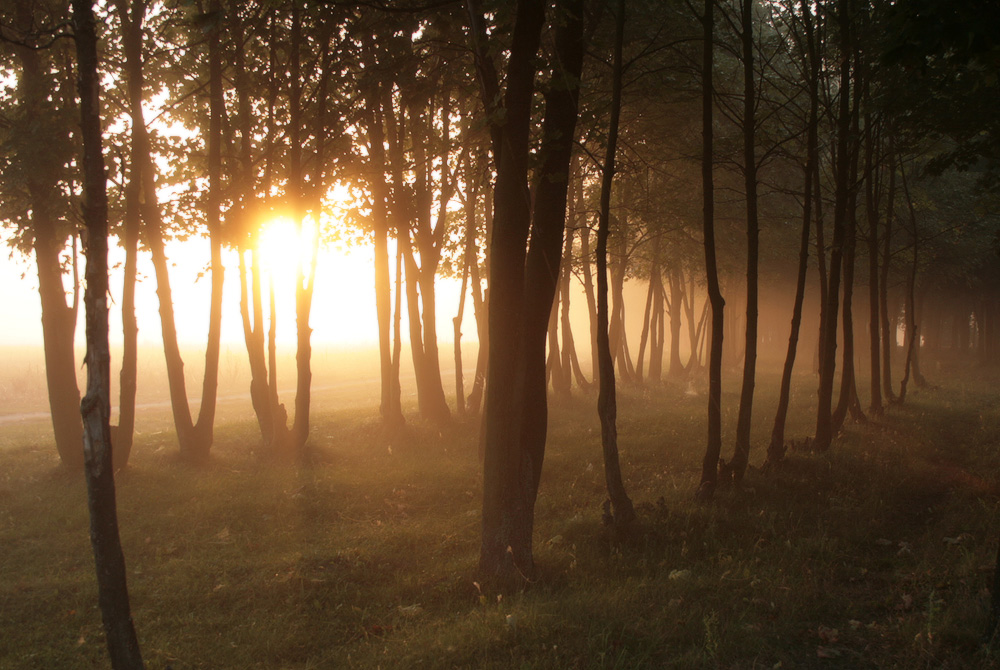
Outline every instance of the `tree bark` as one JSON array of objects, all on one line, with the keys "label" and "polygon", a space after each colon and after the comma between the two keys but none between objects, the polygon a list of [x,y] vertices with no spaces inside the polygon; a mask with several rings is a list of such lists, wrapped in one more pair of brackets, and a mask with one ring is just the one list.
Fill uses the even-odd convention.
[{"label": "tree bark", "polygon": [[389,226],[387,203],[389,197],[386,179],[385,136],[381,103],[383,97],[378,84],[373,84],[374,90],[366,96],[365,121],[367,128],[371,174],[369,180],[373,201],[372,213],[374,248],[374,282],[377,318],[379,333],[380,379],[381,385],[380,413],[384,425],[391,431],[395,431],[406,422],[401,412],[399,378],[393,374],[391,334],[392,317],[388,246]]},{"label": "tree bark", "polygon": [[813,176],[818,155],[818,111],[819,101],[818,92],[819,68],[811,10],[808,3],[801,3],[802,15],[806,38],[809,78],[807,84],[809,92],[809,113],[807,125],[806,163],[804,169],[803,200],[803,216],[800,240],[799,259],[795,294],[788,346],[782,372],[778,404],[768,449],[765,467],[773,465],[782,459],[786,451],[784,440],[787,412],[790,399],[791,378],[797,350],[808,265],[813,196]]},{"label": "tree bark", "polygon": [[86,280],[87,392],[80,406],[83,419],[83,446],[90,518],[90,532],[98,583],[98,597],[112,668],[116,670],[135,670],[144,668],[131,616],[127,588],[125,563],[118,530],[110,430],[110,359],[107,297],[108,289],[108,211],[99,101],[100,89],[98,74],[97,38],[91,0],[73,0],[72,6],[79,75],[80,114],[83,145],[83,218],[88,233]]},{"label": "tree bark", "polygon": [[[489,318],[490,337],[484,436],[484,497],[479,571],[481,580],[498,585],[521,584],[535,574],[532,550],[533,514],[545,443],[546,408],[544,366],[546,326],[557,278],[565,215],[567,181],[577,113],[577,99],[582,61],[582,0],[559,1],[556,8],[565,19],[556,27],[556,75],[563,85],[551,87],[547,95],[541,154],[543,162],[535,194],[534,213],[527,181],[531,111],[536,63],[546,6],[538,0],[518,0],[507,68],[504,122],[499,132],[503,150],[493,156],[497,164],[495,211],[491,244]],[[526,253],[529,230],[532,230],[531,250]],[[475,2],[469,5],[475,23]]]},{"label": "tree bark", "polygon": [[602,445],[606,484],[610,503],[612,521],[617,528],[626,528],[635,518],[634,508],[623,484],[618,450],[616,385],[614,363],[609,339],[607,247],[608,243],[611,193],[614,176],[622,92],[622,59],[625,19],[625,0],[618,0],[613,61],[613,89],[605,160],[603,164],[596,254],[597,270],[597,294],[599,383],[598,414],[601,423]]},{"label": "tree bark", "polygon": [[833,438],[832,405],[833,388],[836,363],[836,335],[838,320],[841,266],[845,240],[850,168],[849,153],[851,72],[851,24],[846,0],[840,0],[837,11],[841,36],[841,52],[838,119],[837,123],[836,188],[833,234],[828,282],[821,322],[820,373],[816,430],[813,444],[814,450],[823,451],[828,449]]},{"label": "tree bark", "polygon": [[713,99],[714,95],[713,76],[714,44],[714,0],[705,0],[703,17],[702,90],[702,123],[703,143],[701,160],[703,193],[703,232],[708,291],[712,314],[709,359],[708,435],[697,499],[708,500],[713,496],[718,480],[719,458],[721,450],[721,372],[724,329],[724,301],[720,289],[717,262],[714,224],[713,139]]},{"label": "tree bark", "polygon": [[[74,345],[77,316],[76,306],[68,305],[60,256],[66,245],[67,235],[57,230],[58,218],[52,210],[52,204],[58,200],[58,167],[50,160],[42,160],[39,155],[31,165],[23,165],[31,210],[31,231],[34,238],[33,248],[38,279],[43,343],[48,400],[56,448],[63,466],[77,472],[84,467],[84,455],[81,446],[83,429],[77,409],[80,403],[80,393],[77,381]],[[41,155],[55,139],[50,135],[53,112],[47,109],[49,94],[43,72],[43,63],[38,51],[26,46],[18,46],[16,50],[21,67],[18,95],[27,125],[28,142]],[[18,24],[32,26],[31,9],[29,3],[19,3],[16,8]],[[59,140],[69,141],[68,137]]]},{"label": "tree bark", "polygon": [[728,466],[732,473],[733,482],[737,485],[741,483],[748,465],[758,339],[758,285],[759,233],[756,154],[755,150],[756,126],[756,93],[754,65],[753,12],[754,0],[743,0],[741,15],[742,27],[741,32],[744,85],[743,97],[744,181],[746,200],[747,232],[747,282],[744,362],[734,455]]}]

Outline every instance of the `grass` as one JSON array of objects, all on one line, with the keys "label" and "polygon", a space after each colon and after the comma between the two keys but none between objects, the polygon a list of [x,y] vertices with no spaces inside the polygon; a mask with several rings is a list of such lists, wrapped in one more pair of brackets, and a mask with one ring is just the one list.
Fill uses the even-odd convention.
[{"label": "grass", "polygon": [[[704,442],[704,397],[687,397],[680,386],[620,390],[620,430],[626,483],[640,516],[633,535],[614,539],[600,522],[604,488],[594,398],[582,395],[554,404],[535,533],[539,580],[521,594],[481,593],[475,583],[481,482],[474,422],[458,421],[444,433],[413,420],[404,439],[386,441],[373,410],[315,411],[312,439],[325,461],[305,469],[276,465],[255,455],[255,425],[247,419],[219,424],[212,464],[199,470],[177,464],[170,432],[140,435],[130,468],[118,477],[119,513],[135,621],[147,667],[156,669],[457,668],[1000,668],[996,655],[979,644],[997,539],[1000,421],[993,376],[983,371],[940,388],[918,391],[876,423],[849,426],[828,454],[791,453],[781,469],[767,474],[751,471],[744,491],[722,491],[710,505],[693,503]],[[0,433],[0,669],[107,667],[88,538],[84,483],[59,471],[43,428],[18,427]],[[765,374],[758,384],[753,461],[763,459],[777,380]],[[812,378],[805,377],[794,396],[788,436],[804,436],[811,428]],[[737,397],[726,394],[727,430],[735,421]]]}]

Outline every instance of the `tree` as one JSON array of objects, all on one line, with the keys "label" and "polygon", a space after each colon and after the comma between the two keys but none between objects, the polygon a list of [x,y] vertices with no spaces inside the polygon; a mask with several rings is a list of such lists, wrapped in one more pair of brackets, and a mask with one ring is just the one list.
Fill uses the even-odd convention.
[{"label": "tree", "polygon": [[611,509],[611,517],[616,527],[625,528],[635,519],[635,513],[622,481],[618,450],[617,405],[614,364],[609,339],[608,306],[607,247],[609,229],[611,192],[614,177],[622,87],[622,57],[625,22],[625,1],[618,0],[615,16],[615,36],[613,54],[613,87],[606,152],[602,173],[600,208],[597,241],[597,298],[598,330],[597,334],[599,395],[598,400],[598,413],[601,424],[602,445],[606,483]]},{"label": "tree", "polygon": [[108,236],[106,180],[103,153],[99,101],[100,91],[96,31],[91,0],[72,0],[73,20],[77,55],[83,160],[82,165],[84,195],[82,205],[84,223],[87,231],[86,305],[87,369],[87,392],[81,404],[84,430],[84,455],[90,516],[91,538],[97,573],[99,602],[113,670],[136,670],[144,668],[130,612],[124,559],[118,531],[110,424],[110,362],[107,296],[108,290]]},{"label": "tree", "polygon": [[[493,156],[497,167],[491,247],[489,319],[489,369],[485,403],[483,531],[479,565],[480,578],[499,585],[520,583],[534,574],[532,550],[533,513],[544,453],[547,418],[545,370],[545,336],[557,281],[565,221],[568,174],[577,115],[577,102],[583,53],[582,30],[582,0],[562,0],[556,4],[555,54],[552,77],[546,96],[539,166],[533,203],[528,185],[528,161],[536,64],[546,6],[538,0],[518,0],[514,18],[503,101],[504,124],[493,132]],[[496,70],[483,47],[476,50],[484,103],[488,110],[494,109]],[[484,18],[476,2],[470,2],[470,17],[475,37]]]},{"label": "tree", "polygon": [[70,298],[64,284],[64,253],[77,225],[71,212],[74,201],[73,175],[69,171],[78,138],[74,138],[72,116],[75,112],[72,91],[72,76],[66,63],[70,60],[60,44],[49,44],[47,37],[63,19],[62,7],[22,0],[0,10],[9,17],[10,30],[4,27],[4,37],[12,42],[18,63],[17,104],[5,120],[3,136],[3,196],[2,217],[17,224],[22,249],[34,251],[42,313],[42,332],[48,398],[56,446],[62,464],[73,471],[83,468],[82,428],[77,410],[80,401],[74,347],[78,308],[78,287],[75,274]]},{"label": "tree", "polygon": [[724,301],[720,289],[715,236],[714,194],[713,95],[714,29],[714,0],[705,0],[702,17],[703,27],[702,60],[702,157],[703,239],[708,290],[711,307],[711,327],[709,357],[708,433],[706,451],[703,461],[702,474],[697,496],[701,500],[711,499],[718,481],[719,458],[721,450],[721,377],[724,318]]}]

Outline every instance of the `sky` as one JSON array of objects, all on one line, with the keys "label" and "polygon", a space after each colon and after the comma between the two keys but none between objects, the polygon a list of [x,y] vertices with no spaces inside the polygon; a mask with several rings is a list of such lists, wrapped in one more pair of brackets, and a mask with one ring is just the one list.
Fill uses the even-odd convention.
[{"label": "sky", "polygon": [[[314,345],[353,347],[377,343],[377,329],[373,282],[373,252],[370,245],[349,247],[326,246],[320,250],[311,322]],[[171,261],[171,285],[173,290],[180,345],[203,345],[207,334],[211,276],[206,271],[209,259],[208,240],[199,239],[168,243],[167,253]],[[3,313],[15,315],[0,330],[0,346],[41,345],[41,318],[37,278],[33,260],[17,254],[11,255],[5,246],[0,262],[0,280],[4,289],[0,295]],[[288,249],[273,240],[271,246],[284,261],[265,258],[265,262],[276,276],[277,336],[280,344],[295,346],[294,302],[294,274],[288,262]],[[161,346],[160,327],[152,264],[147,253],[141,253],[136,303],[140,345]],[[243,333],[239,310],[239,286],[238,257],[234,251],[224,253],[225,275],[222,336],[223,343],[243,345]],[[122,342],[120,303],[124,254],[112,238],[109,262],[114,268],[111,278],[110,339],[113,346]],[[438,282],[437,296],[440,340],[451,340],[451,320],[457,309],[460,286],[457,280],[441,278]],[[470,299],[467,304],[463,340],[476,340]],[[81,309],[77,339],[82,344],[84,321]]]}]

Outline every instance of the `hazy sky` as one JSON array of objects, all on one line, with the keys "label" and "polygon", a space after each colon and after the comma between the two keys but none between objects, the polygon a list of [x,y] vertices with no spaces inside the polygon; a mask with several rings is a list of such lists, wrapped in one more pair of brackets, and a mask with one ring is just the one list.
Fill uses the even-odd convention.
[{"label": "hazy sky", "polygon": [[[311,323],[314,329],[313,340],[316,344],[349,345],[375,343],[377,339],[371,247],[361,246],[348,250],[325,248],[320,251]],[[207,268],[210,253],[207,239],[168,244],[179,340],[184,344],[203,344],[206,337],[209,305],[210,273],[198,279],[198,274]],[[16,254],[11,258],[6,247],[0,260],[0,279],[4,288],[1,300],[4,313],[12,316],[0,331],[0,346],[41,344],[40,310],[34,261]],[[140,343],[160,346],[160,328],[153,270],[147,253],[140,255],[141,282],[137,290],[137,313]],[[239,287],[238,258],[233,251],[224,255],[226,270],[222,339],[225,343],[243,344],[243,334],[239,311]],[[278,339],[283,343],[294,343],[294,276],[289,267],[276,269],[276,295],[278,307]],[[121,342],[120,296],[122,280],[120,266],[124,255],[112,239],[110,263],[119,265],[111,277],[111,342]],[[451,320],[457,307],[459,286],[456,280],[440,279],[438,292],[441,339],[450,339]],[[470,302],[467,307],[464,338],[476,339]],[[80,311],[78,342],[83,339],[83,315]]]}]

